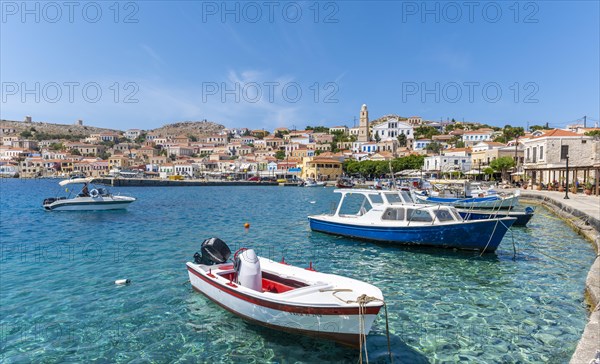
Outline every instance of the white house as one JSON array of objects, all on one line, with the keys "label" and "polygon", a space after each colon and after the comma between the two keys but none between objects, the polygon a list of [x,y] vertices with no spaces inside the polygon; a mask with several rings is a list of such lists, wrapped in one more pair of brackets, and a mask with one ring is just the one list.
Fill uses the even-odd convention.
[{"label": "white house", "polygon": [[397,118],[391,118],[386,121],[382,123],[372,127],[371,134],[372,135],[371,139],[376,141],[376,135],[378,135],[381,141],[395,139],[402,134],[406,135],[407,139],[413,139],[413,126],[407,123],[401,121]]},{"label": "white house", "polygon": [[491,129],[483,128],[485,129],[481,129],[470,131],[468,131],[463,134],[462,139],[466,146],[471,146],[483,141],[491,141],[494,131]]},{"label": "white house", "polygon": [[424,159],[424,171],[438,171],[443,172],[460,171],[464,173],[471,170],[471,158],[467,156],[448,156],[443,155],[439,156],[429,156]]}]

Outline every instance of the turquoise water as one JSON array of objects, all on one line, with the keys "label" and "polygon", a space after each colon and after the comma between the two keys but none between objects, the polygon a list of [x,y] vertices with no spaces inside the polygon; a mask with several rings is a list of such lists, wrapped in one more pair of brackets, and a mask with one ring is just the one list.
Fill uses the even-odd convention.
[{"label": "turquoise water", "polygon": [[[43,362],[141,363],[262,362],[297,363],[356,362],[358,352],[338,345],[273,331],[247,324],[190,289],[185,265],[206,237],[219,236],[234,249],[244,246],[255,248],[260,255],[302,266],[312,261],[317,270],[345,275],[373,283],[381,289],[388,304],[392,348],[396,363],[444,362],[513,363],[568,362],[587,320],[582,294],[585,278],[594,256],[591,246],[542,207],[527,228],[513,228],[496,253],[482,257],[472,253],[384,246],[310,232],[306,215],[328,212],[338,196],[326,188],[239,187],[125,188],[112,190],[139,198],[127,211],[105,212],[44,212],[40,201],[55,194],[59,187],[56,180],[1,180],[0,270],[0,360],[4,363]],[[368,338],[368,350],[371,362],[387,362],[384,316],[382,311]],[[131,278],[129,286],[115,286],[114,279]],[[519,253],[513,261],[513,237]],[[244,230],[245,221],[252,225]]]}]

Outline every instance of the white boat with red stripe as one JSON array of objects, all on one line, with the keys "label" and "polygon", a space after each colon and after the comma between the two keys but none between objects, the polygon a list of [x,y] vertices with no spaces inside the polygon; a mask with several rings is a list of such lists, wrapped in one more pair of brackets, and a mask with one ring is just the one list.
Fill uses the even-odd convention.
[{"label": "white boat with red stripe", "polygon": [[260,325],[279,330],[332,340],[346,345],[359,347],[362,338],[363,342],[384,303],[381,291],[373,285],[353,279],[336,275],[317,272],[312,268],[312,264],[307,268],[301,268],[257,256],[253,250],[244,248],[237,251],[232,262],[226,262],[231,253],[226,244],[218,238],[212,238],[204,241],[202,245],[202,254],[195,253],[195,262],[188,262],[187,266],[190,280],[194,289],[202,293],[219,305],[246,320]]}]

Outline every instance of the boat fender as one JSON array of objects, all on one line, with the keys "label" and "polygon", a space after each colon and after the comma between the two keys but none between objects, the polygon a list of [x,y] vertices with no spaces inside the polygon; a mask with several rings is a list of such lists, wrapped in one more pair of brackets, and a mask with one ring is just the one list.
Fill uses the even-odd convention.
[{"label": "boat fender", "polygon": [[529,206],[525,208],[526,215],[527,214],[533,214],[534,212],[534,208],[533,208]]},{"label": "boat fender", "polygon": [[241,252],[234,261],[234,264],[236,268],[237,276],[237,284],[256,291],[262,292],[262,274],[259,260],[253,249],[248,249]]},{"label": "boat fender", "polygon": [[115,284],[118,285],[126,285],[132,282],[128,279],[119,279],[115,281]]},{"label": "boat fender", "polygon": [[92,189],[89,193],[92,198],[95,198],[99,196],[99,191],[96,189]]}]

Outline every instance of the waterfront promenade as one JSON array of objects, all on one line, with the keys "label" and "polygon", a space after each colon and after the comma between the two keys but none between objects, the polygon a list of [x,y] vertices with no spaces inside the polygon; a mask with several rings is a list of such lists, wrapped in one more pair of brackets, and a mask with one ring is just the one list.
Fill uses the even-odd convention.
[{"label": "waterfront promenade", "polygon": [[596,257],[588,273],[585,286],[585,294],[591,310],[590,317],[576,350],[571,359],[570,364],[586,364],[591,362],[600,350],[600,228],[600,197],[569,193],[569,199],[565,199],[565,192],[522,190],[522,200],[531,200],[544,204],[561,217],[567,219],[574,228],[593,243],[596,253]]}]

